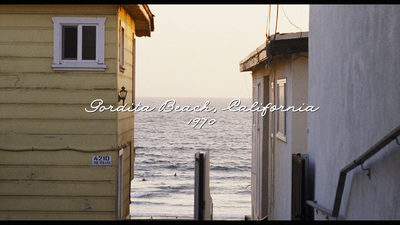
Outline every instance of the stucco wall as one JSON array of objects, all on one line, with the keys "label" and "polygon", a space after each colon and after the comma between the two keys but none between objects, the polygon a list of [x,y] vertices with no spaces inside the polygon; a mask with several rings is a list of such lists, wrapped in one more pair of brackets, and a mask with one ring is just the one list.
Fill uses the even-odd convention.
[{"label": "stucco wall", "polygon": [[[286,142],[276,137],[274,142],[273,157],[274,162],[273,195],[273,202],[269,218],[273,220],[291,220],[291,207],[292,201],[291,197],[292,187],[292,154],[301,153],[307,153],[307,138],[306,134],[307,116],[307,112],[296,112],[288,111],[286,114]],[[276,80],[286,78],[286,93],[287,107],[291,106],[300,107],[304,102],[307,106],[307,84],[308,64],[307,53],[295,53],[297,54],[284,55],[274,58],[275,63],[275,67]]]},{"label": "stucco wall", "polygon": [[[312,161],[315,166],[315,199],[321,205],[327,208],[332,209],[340,169],[359,156],[390,131],[400,124],[400,49],[400,7],[387,5],[339,5],[329,6],[312,5],[310,9],[309,64],[309,105],[315,105],[321,107],[318,112],[310,113],[308,117],[309,121],[308,150]],[[359,167],[348,174],[340,212],[340,216],[348,219],[400,219],[400,204],[399,200],[400,180],[400,153],[398,144],[391,143],[363,165],[371,169],[371,180]],[[321,214],[316,214],[316,219],[326,219]]]},{"label": "stucco wall", "polygon": [[[292,119],[288,112],[286,115],[286,141],[283,141],[275,137],[274,141],[273,158],[274,173],[273,178],[273,203],[271,209],[271,213],[269,217],[272,220],[286,220],[290,219],[291,207],[291,166],[292,126],[291,128]],[[286,95],[287,105],[291,105],[292,101],[291,97],[292,93],[291,87],[292,79],[290,55],[274,58],[275,74],[276,80],[286,78]],[[275,105],[278,97],[275,89]],[[276,121],[278,112],[274,112]],[[276,90],[276,82],[274,87]]]},{"label": "stucco wall", "polygon": [[[292,79],[291,86],[292,93],[291,100],[291,105],[296,107],[301,107],[304,109],[308,104],[308,53],[306,52],[296,54],[292,54],[291,61],[292,59],[291,66]],[[292,154],[302,153],[307,154],[307,135],[306,131],[307,125],[307,112],[295,112],[289,111],[288,113],[292,120]]]},{"label": "stucco wall", "polygon": [[[268,137],[269,131],[269,125],[268,114],[263,116],[258,112],[253,112],[252,146],[252,167],[251,176],[252,198],[252,219],[261,219],[268,215],[268,172],[268,151],[269,139],[264,137]],[[268,102],[268,94],[269,78],[266,73],[264,65],[257,65],[252,73],[253,81],[253,102],[257,101],[261,104]]]}]

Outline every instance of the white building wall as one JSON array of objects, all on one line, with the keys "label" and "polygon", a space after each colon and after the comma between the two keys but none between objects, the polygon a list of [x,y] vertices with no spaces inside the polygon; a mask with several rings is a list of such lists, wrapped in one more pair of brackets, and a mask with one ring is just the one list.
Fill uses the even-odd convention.
[{"label": "white building wall", "polygon": [[[307,114],[304,112],[296,112],[288,111],[286,114],[286,142],[276,137],[275,137],[273,150],[273,183],[271,188],[273,193],[269,219],[274,220],[290,220],[292,207],[292,154],[303,153],[307,153],[307,143],[306,128]],[[303,103],[307,105],[307,77],[308,65],[307,52],[284,55],[275,58],[275,68],[276,80],[286,78],[286,95],[287,107],[292,106],[301,107]],[[275,94],[275,98],[279,97]]]},{"label": "white building wall", "polygon": [[[286,114],[286,141],[284,141],[275,137],[273,151],[274,151],[273,158],[274,173],[273,178],[273,200],[269,219],[274,220],[290,220],[291,212],[291,188],[292,160],[291,156],[292,140],[292,118],[290,112]],[[275,57],[275,68],[276,80],[286,78],[286,97],[287,105],[292,105],[292,81],[293,75],[291,69],[291,55],[285,55],[280,57]],[[275,84],[275,100],[279,96],[276,92],[276,82]],[[277,119],[276,112],[274,119]],[[274,123],[277,124],[277,121]]]},{"label": "white building wall", "polygon": [[[315,167],[315,200],[321,205],[332,210],[340,170],[367,150],[389,132],[400,124],[400,5],[311,5],[310,12],[309,53],[309,105],[319,106],[321,110],[309,114],[308,152]],[[371,180],[367,177],[366,172],[358,168],[348,173],[340,211],[340,216],[346,219],[400,219],[400,146],[393,142],[364,163],[364,168],[371,168]],[[326,219],[320,213],[315,215],[317,219]]]}]

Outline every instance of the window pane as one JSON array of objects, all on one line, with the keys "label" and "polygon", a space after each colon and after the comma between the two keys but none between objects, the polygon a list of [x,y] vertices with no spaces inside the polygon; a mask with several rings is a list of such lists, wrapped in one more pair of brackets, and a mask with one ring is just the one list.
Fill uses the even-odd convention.
[{"label": "window pane", "polygon": [[[278,94],[278,98],[276,100],[276,106],[278,106],[278,108],[281,104],[281,98],[279,98],[280,87],[278,83],[276,86],[276,90]],[[279,112],[281,111],[279,111],[276,116],[276,118],[278,122],[278,126],[277,130],[279,133],[282,129],[283,128],[279,125],[282,124],[279,122],[283,119],[281,119],[281,114]]]},{"label": "window pane", "polygon": [[69,59],[76,60],[77,58],[77,26],[63,26],[62,29],[62,59]]},{"label": "window pane", "polygon": [[279,85],[279,106],[285,106],[285,101],[284,103],[285,97],[285,91],[284,84],[280,84],[282,85]]},{"label": "window pane", "polygon": [[[286,83],[282,82],[279,82],[277,86],[277,92],[278,96],[277,101],[277,107],[283,106],[283,109],[286,109]],[[279,110],[277,116],[277,131],[283,135],[286,135],[286,112],[282,110]]]},{"label": "window pane", "polygon": [[95,60],[96,58],[96,27],[94,26],[83,26],[82,29],[82,59],[85,60]]}]

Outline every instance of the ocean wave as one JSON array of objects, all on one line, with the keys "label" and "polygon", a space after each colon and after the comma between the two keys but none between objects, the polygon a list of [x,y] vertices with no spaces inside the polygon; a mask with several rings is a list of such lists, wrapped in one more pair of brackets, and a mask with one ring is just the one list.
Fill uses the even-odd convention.
[{"label": "ocean wave", "polygon": [[165,205],[168,203],[162,202],[158,202],[142,201],[138,201],[135,199],[131,198],[131,200],[132,204],[137,205]]},{"label": "ocean wave", "polygon": [[251,186],[247,186],[249,187],[244,187],[244,188],[240,190],[235,192],[235,194],[247,194],[245,195],[251,194]]},{"label": "ocean wave", "polygon": [[237,168],[228,167],[224,166],[213,166],[209,169],[212,170],[225,170],[223,171],[228,170],[233,170]]},{"label": "ocean wave", "polygon": [[145,198],[161,196],[168,196],[169,194],[165,192],[131,192],[131,198]]},{"label": "ocean wave", "polygon": [[251,168],[250,166],[246,166],[232,165],[232,164],[228,166],[214,165],[216,166],[212,165],[211,164],[210,169],[212,171],[249,171],[249,173]]},{"label": "ocean wave", "polygon": [[238,175],[234,175],[220,174],[219,176],[215,175],[211,176],[210,179],[213,180],[220,181],[226,183],[227,181],[231,181],[236,183],[244,181],[245,182],[250,181],[251,178],[250,175],[244,175],[242,176]]},{"label": "ocean wave", "polygon": [[190,167],[186,167],[185,170],[195,171],[193,170],[195,169],[194,166],[188,166]]},{"label": "ocean wave", "polygon": [[180,150],[192,150],[195,148],[188,146],[177,146],[179,147],[174,147],[175,149]]},{"label": "ocean wave", "polygon": [[184,185],[178,186],[173,186],[167,185],[169,186],[162,186],[158,187],[159,189],[168,190],[180,190],[193,189],[193,186]]},{"label": "ocean wave", "polygon": [[169,169],[176,169],[180,167],[177,165],[167,165],[169,166],[164,166],[164,168]]},{"label": "ocean wave", "polygon": [[[245,214],[251,214],[250,193],[250,187],[244,188],[250,183],[251,169],[251,126],[252,114],[241,114],[219,111],[215,114],[163,113],[139,113],[135,119],[135,143],[137,147],[135,162],[135,177],[131,191],[134,205],[131,209],[131,216],[164,216],[193,217],[194,175],[195,159],[194,155],[198,151],[210,151],[210,182],[211,194],[214,200],[214,218],[231,218],[238,217],[243,219]],[[213,118],[219,121],[213,126],[206,125],[201,129],[195,129],[187,125],[188,120],[196,117]],[[177,105],[190,105],[205,104],[202,99],[183,98],[185,99],[177,99]],[[231,99],[209,99],[217,109],[225,108]],[[163,98],[139,98],[147,101],[146,105],[160,106],[167,99]],[[157,203],[165,201],[165,206]],[[146,182],[141,181],[145,176]],[[233,204],[236,204],[231,207],[225,207]]]}]

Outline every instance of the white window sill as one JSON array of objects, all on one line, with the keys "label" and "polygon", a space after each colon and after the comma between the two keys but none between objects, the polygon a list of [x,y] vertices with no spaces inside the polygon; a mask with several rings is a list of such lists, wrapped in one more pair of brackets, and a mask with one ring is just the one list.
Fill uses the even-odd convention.
[{"label": "white window sill", "polygon": [[288,142],[287,141],[286,137],[283,133],[280,132],[276,133],[276,138],[284,142]]},{"label": "white window sill", "polygon": [[52,64],[53,71],[54,70],[58,70],[75,71],[79,70],[86,71],[103,71],[106,69],[106,65],[105,64],[101,64],[93,63],[95,64],[88,63],[82,64],[76,63],[69,63],[65,64]]}]

